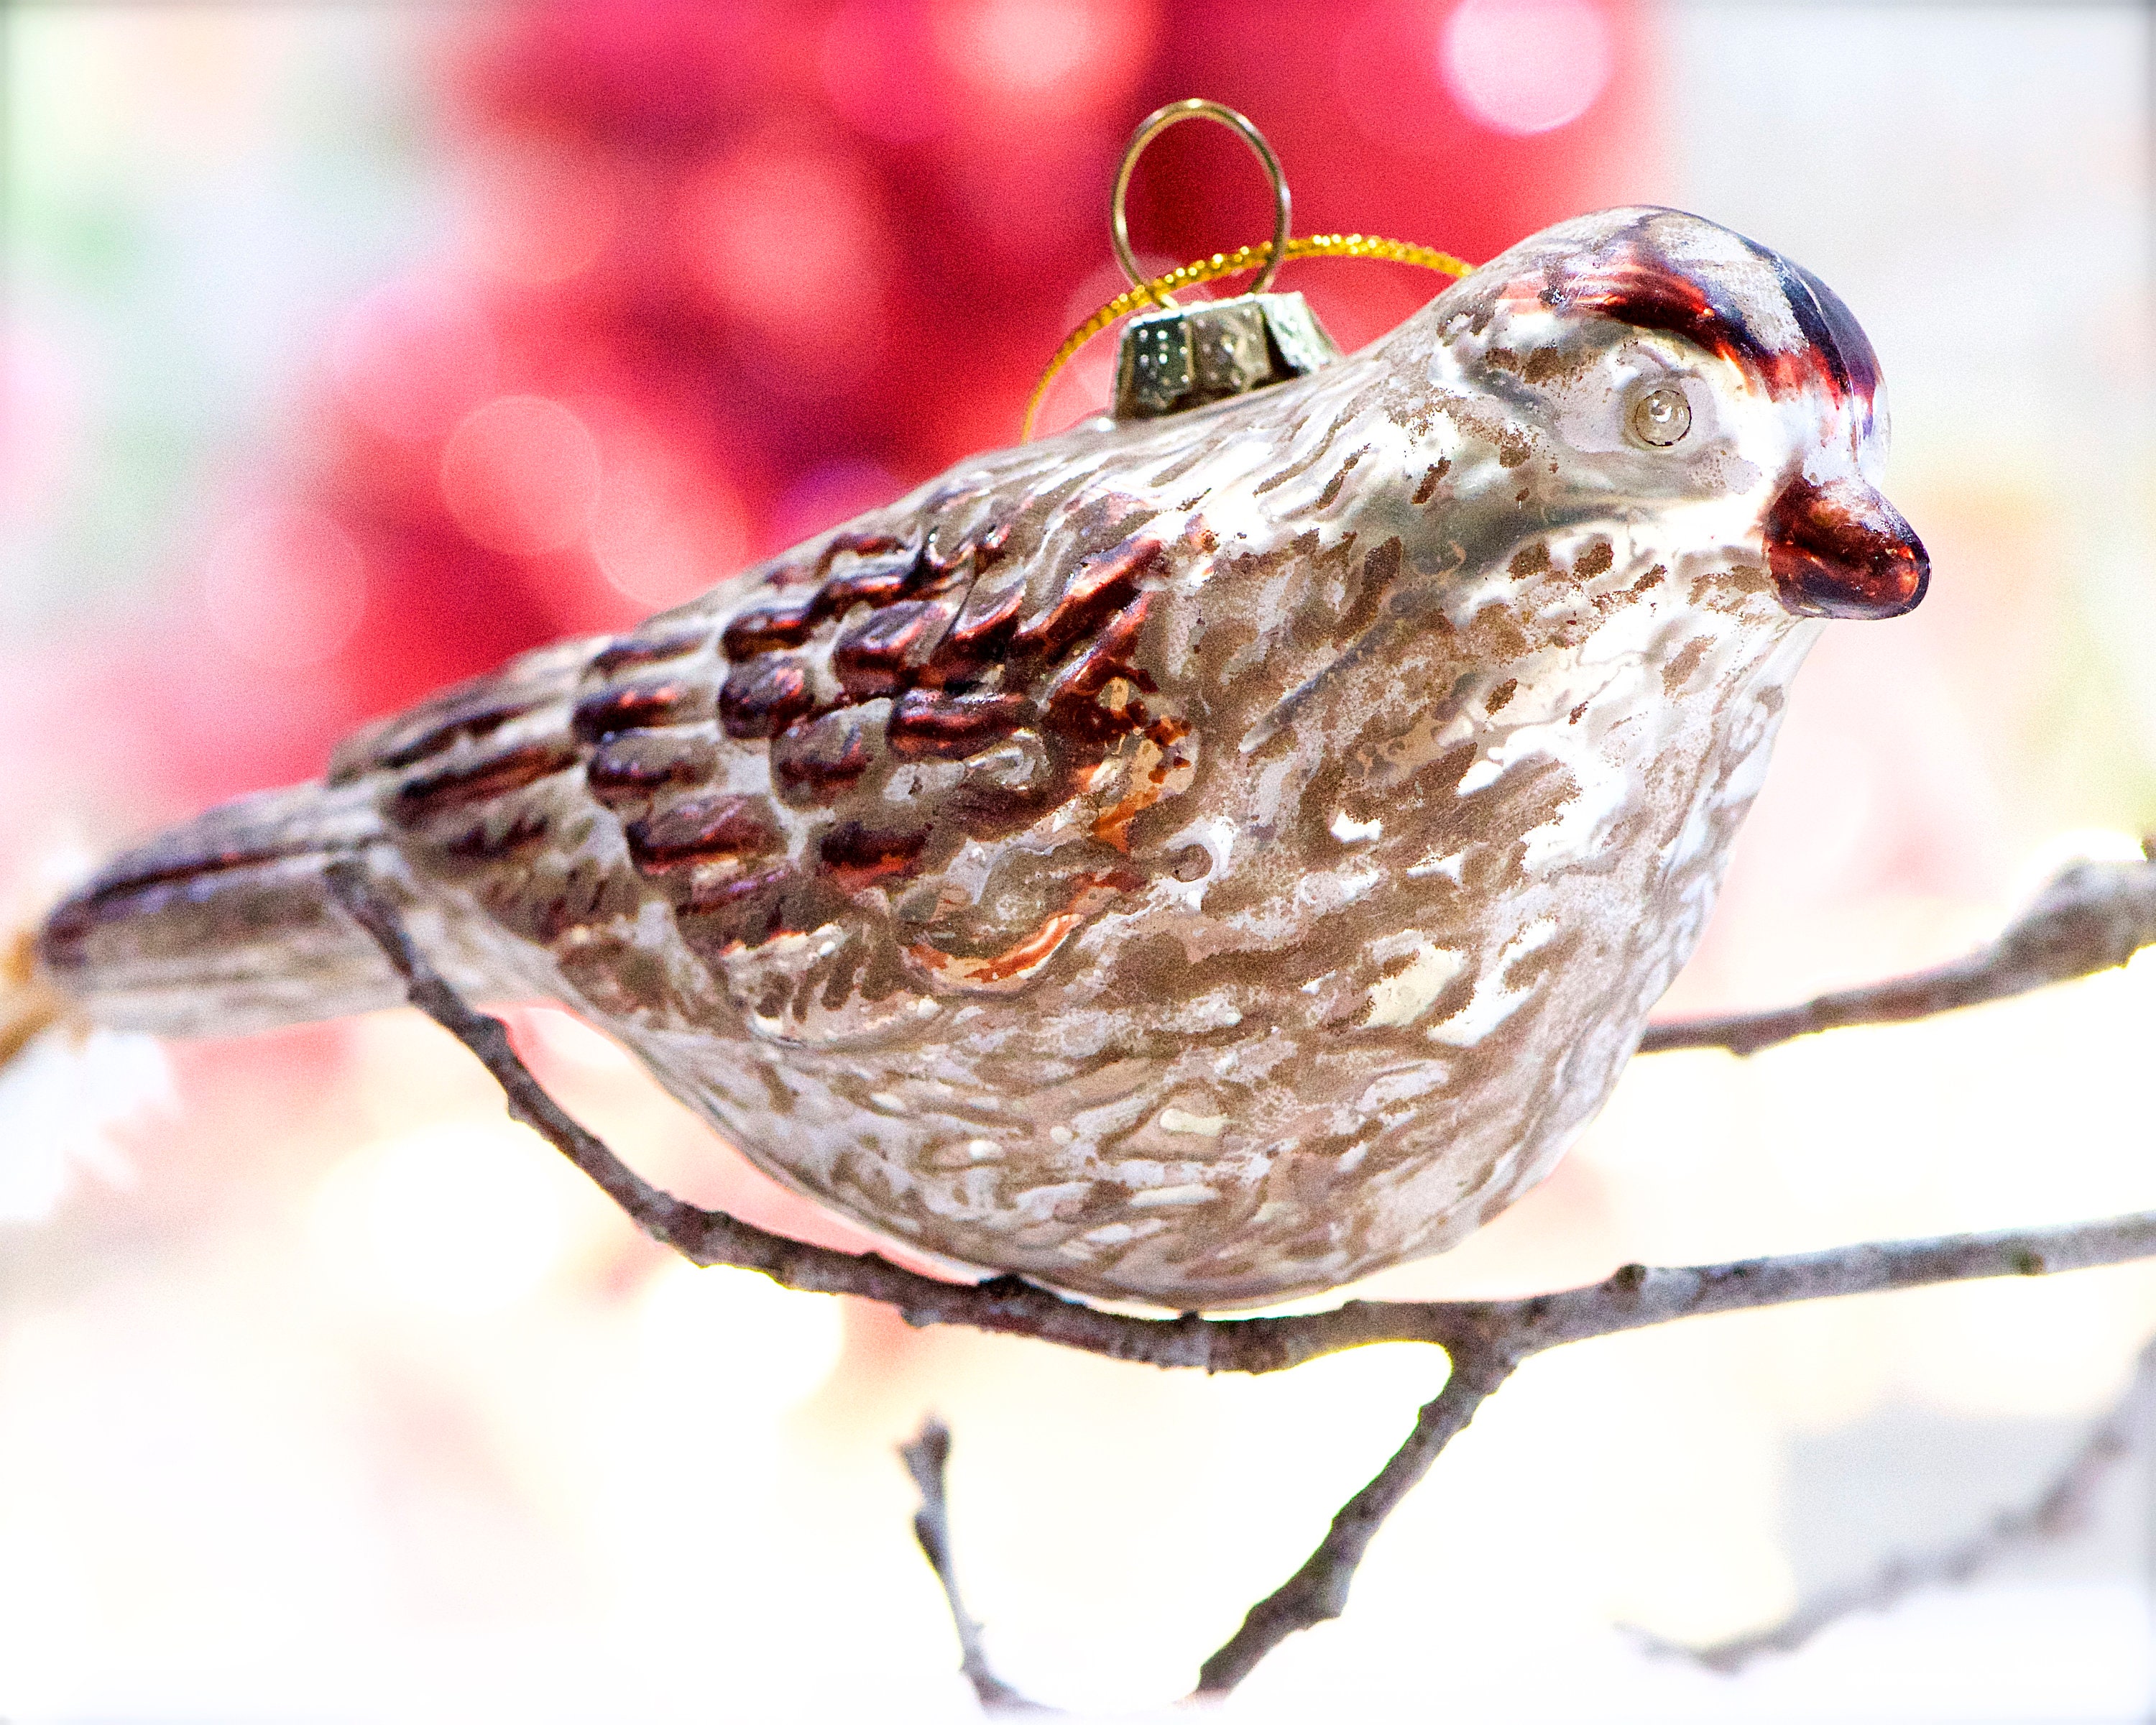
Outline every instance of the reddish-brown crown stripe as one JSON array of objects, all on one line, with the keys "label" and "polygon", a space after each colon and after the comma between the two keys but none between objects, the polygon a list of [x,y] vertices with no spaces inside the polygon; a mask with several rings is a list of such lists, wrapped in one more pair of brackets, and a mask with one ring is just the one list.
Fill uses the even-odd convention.
[{"label": "reddish-brown crown stripe", "polygon": [[1808,388],[1822,387],[1838,398],[1856,394],[1870,402],[1876,390],[1879,372],[1868,341],[1840,300],[1820,281],[1761,247],[1752,249],[1774,270],[1804,339],[1793,347],[1768,346],[1739,308],[1717,300],[1711,287],[1635,234],[1613,239],[1604,251],[1577,264],[1549,271],[1536,294],[1543,304],[1599,313],[1635,327],[1670,331],[1711,353],[1739,362],[1758,377],[1769,395],[1779,398]]}]

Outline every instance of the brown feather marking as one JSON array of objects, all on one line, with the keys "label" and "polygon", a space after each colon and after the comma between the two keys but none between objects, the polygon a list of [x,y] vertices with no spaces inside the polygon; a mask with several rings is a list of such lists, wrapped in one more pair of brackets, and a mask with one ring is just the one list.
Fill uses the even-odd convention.
[{"label": "brown feather marking", "polygon": [[649,680],[596,691],[577,703],[571,725],[576,737],[588,742],[623,732],[696,721],[711,716],[712,699],[708,683],[700,679],[671,678]]},{"label": "brown feather marking", "polygon": [[401,724],[383,736],[367,759],[342,776],[347,778],[368,768],[403,768],[442,752],[460,739],[479,740],[531,711],[539,702],[538,697],[506,698],[498,693],[482,690],[427,715],[431,721],[413,728]]},{"label": "brown feather marking", "polygon": [[892,752],[902,759],[963,759],[983,751],[1028,722],[1032,715],[1032,703],[1023,695],[995,693],[956,695],[925,690],[911,690],[898,697],[886,734]]},{"label": "brown feather marking", "polygon": [[835,535],[824,549],[823,561],[826,567],[839,555],[850,553],[863,558],[887,557],[902,552],[911,554],[912,547],[910,542],[894,533],[843,533]]},{"label": "brown feather marking", "polygon": [[626,825],[624,834],[632,860],[639,872],[649,876],[695,865],[767,855],[779,847],[780,836],[770,811],[760,798],[728,793],[712,793],[685,798]]},{"label": "brown feather marking", "polygon": [[930,685],[963,686],[979,682],[1002,656],[1022,613],[1024,601],[1024,583],[1016,571],[999,586],[977,583],[930,659],[921,680]]},{"label": "brown feather marking", "polygon": [[575,764],[579,756],[576,745],[568,738],[552,738],[530,742],[501,752],[463,760],[410,779],[398,787],[392,800],[391,816],[401,824],[412,824],[449,809],[463,808],[515,791]]},{"label": "brown feather marking", "polygon": [[773,737],[808,712],[813,704],[806,669],[798,661],[783,655],[766,654],[731,670],[719,696],[719,715],[725,735],[737,741]]},{"label": "brown feather marking", "polygon": [[831,664],[839,683],[851,698],[859,701],[895,693],[911,683],[928,659],[957,608],[944,600],[896,602],[843,633],[833,647]]},{"label": "brown feather marking", "polygon": [[1074,578],[1055,604],[1018,628],[1010,643],[1014,652],[1056,658],[1111,614],[1127,606],[1137,593],[1142,576],[1161,561],[1163,549],[1158,537],[1137,534],[1115,549],[1091,561]]},{"label": "brown feather marking", "polygon": [[877,830],[855,821],[845,821],[825,834],[819,844],[819,870],[846,892],[856,892],[877,881],[911,874],[930,835],[927,828],[901,831]]},{"label": "brown feather marking", "polygon": [[707,628],[649,637],[632,637],[619,641],[594,655],[590,668],[593,674],[601,678],[610,677],[618,672],[680,658],[701,649],[710,641],[711,631]]},{"label": "brown feather marking", "polygon": [[690,949],[706,957],[721,957],[728,950],[757,947],[781,934],[808,932],[846,913],[850,902],[832,881],[804,876],[783,865],[771,869],[697,882],[680,914],[678,925]]},{"label": "brown feather marking", "polygon": [[709,735],[662,731],[631,731],[603,741],[594,751],[587,767],[587,783],[595,798],[609,807],[644,798],[667,788],[702,783],[717,770],[717,749]]},{"label": "brown feather marking", "polygon": [[1044,703],[1050,728],[1064,741],[1102,751],[1122,733],[1144,726],[1148,716],[1142,701],[1132,699],[1116,704],[1103,703],[1101,698],[1118,678],[1130,684],[1132,692],[1152,688],[1152,678],[1131,663],[1131,655],[1147,614],[1152,594],[1143,593],[1105,628],[1086,653],[1056,677]]},{"label": "brown feather marking", "polygon": [[1435,494],[1440,481],[1449,470],[1450,464],[1448,457],[1427,467],[1410,500],[1413,504],[1419,506],[1428,503]]},{"label": "brown feather marking", "polygon": [[877,563],[850,570],[826,582],[819,590],[812,603],[818,619],[841,618],[858,603],[878,608],[900,599],[923,568],[916,558]]},{"label": "brown feather marking", "polygon": [[739,614],[726,624],[721,638],[722,651],[728,660],[738,664],[773,650],[798,647],[809,639],[818,622],[812,600],[793,604],[761,607]]},{"label": "brown feather marking", "polygon": [[877,732],[887,720],[889,704],[880,701],[861,706],[840,709],[811,721],[797,722],[773,742],[769,758],[773,780],[782,800],[797,808],[829,803],[854,786],[868,769],[879,752]]},{"label": "brown feather marking", "polygon": [[445,855],[464,862],[494,864],[530,851],[547,839],[552,830],[550,818],[544,808],[528,806],[517,808],[499,831],[490,831],[491,822],[483,815],[464,832],[437,842],[435,848]]},{"label": "brown feather marking", "polygon": [[1015,515],[1004,515],[988,526],[961,536],[951,551],[944,551],[939,535],[932,531],[927,537],[921,558],[932,580],[946,580],[954,577],[970,564],[977,572],[998,559],[1006,549],[1015,523]]}]

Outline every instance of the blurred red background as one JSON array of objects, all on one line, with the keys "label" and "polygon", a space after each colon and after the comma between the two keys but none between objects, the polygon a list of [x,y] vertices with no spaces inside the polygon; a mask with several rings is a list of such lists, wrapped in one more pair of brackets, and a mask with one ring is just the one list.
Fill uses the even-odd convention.
[{"label": "blurred red background", "polygon": [[[1155,3],[1155,0],[852,0],[836,7],[592,1],[449,16],[433,49],[443,135],[469,197],[454,244],[422,270],[383,284],[339,316],[308,377],[290,465],[235,484],[205,547],[204,578],[159,616],[131,619],[131,652],[95,643],[17,720],[28,731],[60,725],[171,810],[312,773],[344,730],[542,639],[620,626],[1017,434],[1020,405],[1063,334],[1122,285],[1107,259],[1106,192],[1135,120],[1160,102],[1202,92],[1253,115],[1287,166],[1298,230],[1393,234],[1479,258],[1629,183],[1650,134],[1638,116],[1642,76],[1630,7],[1550,0],[1543,36],[1505,51],[1539,59],[1534,83],[1502,58],[1448,66],[1442,5]],[[1270,232],[1265,184],[1239,141],[1219,128],[1183,126],[1149,151],[1132,197],[1135,240],[1147,258],[1180,262]],[[1314,263],[1287,272],[1350,349],[1390,327],[1442,283],[1399,265]],[[1491,105],[1528,104],[1508,123],[1548,127],[1548,85],[1569,55],[1584,114],[1553,129],[1507,132],[1463,106],[1463,77]],[[1106,337],[1044,423],[1090,411],[1113,346]]]}]

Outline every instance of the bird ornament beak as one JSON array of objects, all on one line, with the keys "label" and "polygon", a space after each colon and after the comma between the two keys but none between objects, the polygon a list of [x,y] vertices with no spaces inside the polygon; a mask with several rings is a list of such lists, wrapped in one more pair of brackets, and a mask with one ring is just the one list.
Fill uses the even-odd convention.
[{"label": "bird ornament beak", "polygon": [[1784,607],[1798,616],[1880,619],[1899,616],[1917,606],[1927,590],[1930,565],[1923,546],[1907,522],[1887,499],[1861,478],[1842,477],[1816,484],[1799,473],[1785,485],[1768,511],[1763,535],[1768,570]]}]

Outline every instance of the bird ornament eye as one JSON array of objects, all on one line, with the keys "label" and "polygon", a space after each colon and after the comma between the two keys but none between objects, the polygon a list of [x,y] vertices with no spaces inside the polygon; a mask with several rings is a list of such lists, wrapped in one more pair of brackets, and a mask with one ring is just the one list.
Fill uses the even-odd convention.
[{"label": "bird ornament eye", "polygon": [[1635,441],[1653,449],[1669,449],[1681,442],[1690,432],[1692,418],[1691,406],[1683,391],[1668,384],[1645,390],[1633,400],[1626,417],[1627,431]]}]

